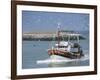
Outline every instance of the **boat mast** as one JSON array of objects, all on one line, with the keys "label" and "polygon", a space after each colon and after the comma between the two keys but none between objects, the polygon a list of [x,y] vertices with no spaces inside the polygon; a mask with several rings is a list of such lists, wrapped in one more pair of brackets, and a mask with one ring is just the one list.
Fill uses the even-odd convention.
[{"label": "boat mast", "polygon": [[[79,35],[77,35],[77,41],[79,45]],[[80,52],[80,46],[78,46],[78,52]]]},{"label": "boat mast", "polygon": [[58,23],[58,25],[57,30],[58,28],[57,33],[58,41],[58,45],[59,47],[60,39],[60,23]]},{"label": "boat mast", "polygon": [[79,44],[79,35],[77,35],[77,40]]}]

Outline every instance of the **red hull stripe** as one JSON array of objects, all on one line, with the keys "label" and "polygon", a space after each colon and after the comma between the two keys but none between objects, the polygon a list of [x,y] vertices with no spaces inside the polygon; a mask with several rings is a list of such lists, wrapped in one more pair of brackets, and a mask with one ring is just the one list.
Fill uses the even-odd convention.
[{"label": "red hull stripe", "polygon": [[65,52],[66,51],[54,50],[48,50],[48,53],[51,54],[62,54],[67,53],[67,51]]}]

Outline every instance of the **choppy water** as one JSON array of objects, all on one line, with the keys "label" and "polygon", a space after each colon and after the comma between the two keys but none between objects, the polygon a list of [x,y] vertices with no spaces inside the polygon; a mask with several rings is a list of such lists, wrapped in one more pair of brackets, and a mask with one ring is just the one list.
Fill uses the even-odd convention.
[{"label": "choppy water", "polygon": [[89,64],[89,38],[88,34],[85,35],[86,39],[87,40],[80,40],[80,44],[81,44],[83,51],[85,55],[83,58],[79,59],[70,60],[68,59],[57,56],[56,56],[54,60],[54,58],[52,59],[48,54],[47,49],[51,47],[51,45],[55,43],[54,41],[50,42],[52,41],[23,41],[22,48],[23,49],[22,52],[22,67],[23,69],[32,68],[40,68],[55,67],[67,67],[72,66],[70,67],[75,66],[88,66]]}]

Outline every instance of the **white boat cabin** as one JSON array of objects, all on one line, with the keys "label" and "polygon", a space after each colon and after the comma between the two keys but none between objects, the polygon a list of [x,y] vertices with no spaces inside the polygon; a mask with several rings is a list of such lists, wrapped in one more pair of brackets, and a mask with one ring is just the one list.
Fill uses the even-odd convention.
[{"label": "white boat cabin", "polygon": [[63,41],[62,40],[59,44],[55,44],[54,48],[58,49],[56,50],[61,50],[71,52],[78,52],[78,48],[74,48],[73,45],[74,47],[74,43]]}]

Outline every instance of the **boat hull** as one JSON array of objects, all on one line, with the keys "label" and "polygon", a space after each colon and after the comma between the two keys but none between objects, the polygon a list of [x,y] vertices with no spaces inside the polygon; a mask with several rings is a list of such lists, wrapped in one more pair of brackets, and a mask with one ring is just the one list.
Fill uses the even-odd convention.
[{"label": "boat hull", "polygon": [[73,59],[82,58],[80,57],[85,56],[80,52],[70,52],[58,50],[48,50],[49,55],[57,55],[68,58]]}]

